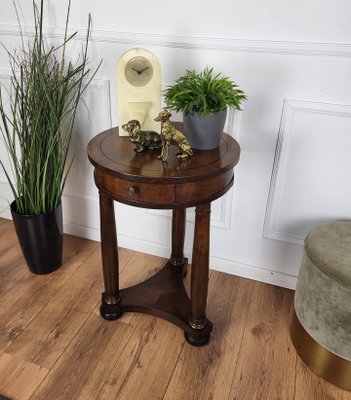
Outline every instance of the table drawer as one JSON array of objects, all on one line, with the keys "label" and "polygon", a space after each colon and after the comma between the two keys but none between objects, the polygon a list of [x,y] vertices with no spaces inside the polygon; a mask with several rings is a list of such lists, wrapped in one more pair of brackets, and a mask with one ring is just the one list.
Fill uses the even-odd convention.
[{"label": "table drawer", "polygon": [[167,204],[172,205],[175,200],[175,192],[174,185],[170,184],[148,184],[131,181],[110,176],[105,174],[101,175],[96,171],[95,177],[97,186],[105,190],[114,196],[116,200],[132,204],[152,207],[154,205]]},{"label": "table drawer", "polygon": [[215,200],[217,194],[224,190],[230,183],[233,177],[233,172],[234,171],[230,170],[225,173],[221,175],[208,178],[206,181],[200,181],[188,183],[181,184],[176,186],[176,201],[179,203],[185,203],[198,202],[205,201],[210,198],[214,198]]}]

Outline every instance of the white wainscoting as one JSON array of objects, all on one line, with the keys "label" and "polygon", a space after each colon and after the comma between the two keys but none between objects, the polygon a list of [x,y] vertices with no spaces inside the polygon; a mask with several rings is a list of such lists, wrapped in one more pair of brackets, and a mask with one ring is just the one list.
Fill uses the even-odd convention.
[{"label": "white wainscoting", "polygon": [[302,244],[304,239],[311,228],[327,221],[342,219],[350,215],[351,187],[350,183],[351,171],[351,106],[293,100],[286,99],[284,105],[272,178],[272,182],[267,209],[267,215],[264,228],[264,237],[293,243]]},{"label": "white wainscoting", "polygon": [[[99,241],[99,219],[98,194],[93,181],[93,169],[86,156],[87,142],[98,133],[118,124],[116,108],[115,63],[122,53],[133,47],[146,47],[159,58],[162,70],[162,87],[169,85],[188,68],[202,69],[207,64],[235,80],[248,96],[243,113],[230,113],[226,130],[238,140],[242,149],[241,159],[235,170],[235,182],[232,190],[212,205],[210,268],[290,288],[295,287],[305,234],[316,225],[334,219],[351,219],[350,160],[348,153],[351,143],[351,73],[351,26],[345,19],[351,4],[345,0],[335,5],[325,0],[313,5],[304,4],[307,15],[300,15],[300,3],[283,4],[275,1],[242,3],[237,1],[216,3],[216,7],[224,7],[227,11],[223,19],[217,18],[210,26],[206,22],[214,10],[214,4],[206,8],[197,0],[188,4],[188,14],[180,13],[182,2],[176,3],[172,19],[156,0],[154,9],[139,3],[145,14],[133,14],[138,23],[132,25],[127,17],[132,8],[130,4],[106,0],[103,8],[94,1],[73,1],[71,21],[78,34],[70,55],[74,55],[85,36],[86,16],[91,10],[93,18],[89,56],[92,67],[103,59],[101,68],[84,96],[86,107],[82,104],[79,110],[71,150],[75,158],[64,195],[64,226],[66,232]],[[146,210],[115,204],[119,245],[145,252],[167,257],[170,249],[170,211]],[[19,32],[9,0],[0,0],[0,5],[5,7],[0,15],[0,41],[11,48],[19,44]],[[48,40],[62,39],[63,9],[57,2],[48,0],[49,19],[45,29]],[[0,172],[0,215],[10,219],[8,207],[11,196],[5,177]],[[185,253],[191,258],[194,211],[188,209]],[[24,32],[31,36],[33,29],[29,11],[32,3],[19,0],[21,12],[25,19]],[[5,51],[0,47],[0,79],[3,83],[9,75]],[[191,11],[201,7],[201,17],[198,24],[193,24]],[[0,141],[0,158],[4,159],[6,152]],[[154,20],[157,12],[157,25],[146,24],[147,19]]]}]

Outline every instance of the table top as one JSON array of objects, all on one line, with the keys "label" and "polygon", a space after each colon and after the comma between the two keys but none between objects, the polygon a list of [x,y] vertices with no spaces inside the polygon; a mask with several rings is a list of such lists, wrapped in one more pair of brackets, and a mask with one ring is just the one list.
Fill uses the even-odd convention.
[{"label": "table top", "polygon": [[[170,146],[169,156],[167,162],[163,162],[156,157],[160,154],[160,149],[154,150],[146,150],[140,153],[134,152],[134,145],[130,142],[129,137],[119,136],[118,132],[118,128],[112,128],[100,133],[91,140],[88,145],[88,156],[92,164],[98,169],[110,175],[120,178],[138,182],[149,183],[183,183],[204,180],[212,176],[218,175],[230,170],[238,163],[240,156],[240,146],[232,137],[224,133],[221,138],[219,147],[215,149],[206,151],[200,150],[194,150],[194,155],[186,159],[177,159],[175,155],[178,150],[175,146]],[[176,128],[184,132],[183,123],[175,123]]]}]

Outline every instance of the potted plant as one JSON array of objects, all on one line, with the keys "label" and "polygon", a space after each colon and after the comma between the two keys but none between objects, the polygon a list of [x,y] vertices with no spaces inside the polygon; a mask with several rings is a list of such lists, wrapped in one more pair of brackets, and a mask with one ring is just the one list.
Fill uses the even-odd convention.
[{"label": "potted plant", "polygon": [[220,139],[224,126],[228,107],[240,110],[242,101],[246,100],[246,95],[236,84],[227,77],[218,74],[214,74],[213,68],[206,67],[202,72],[198,73],[194,70],[186,70],[185,74],[176,80],[176,83],[167,87],[165,94],[165,101],[168,109],[183,113],[183,118],[186,134],[192,148],[196,149],[205,150],[212,149],[218,147]]},{"label": "potted plant", "polygon": [[[70,0],[68,4],[63,42],[58,45],[48,45],[45,41],[43,29],[43,0],[40,1],[40,9],[33,0],[33,9],[35,33],[33,39],[25,44],[24,36],[21,30],[22,48],[11,53],[7,50],[11,71],[11,80],[9,94],[0,86],[0,130],[9,155],[10,168],[6,168],[4,161],[0,160],[15,199],[10,206],[16,230],[23,253],[29,268],[33,273],[42,274],[51,272],[60,267],[62,259],[62,218],[61,199],[67,175],[73,160],[68,160],[68,151],[78,104],[83,92],[97,71],[88,80],[87,57],[87,50],[90,27],[90,16],[85,44],[77,62],[67,60],[66,47],[76,34],[68,36],[68,22],[70,10]],[[14,2],[18,20],[18,11]]]}]

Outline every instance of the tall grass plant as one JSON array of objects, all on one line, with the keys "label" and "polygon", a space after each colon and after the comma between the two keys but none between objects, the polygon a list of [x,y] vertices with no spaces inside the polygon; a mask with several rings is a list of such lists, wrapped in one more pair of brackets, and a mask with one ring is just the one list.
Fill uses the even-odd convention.
[{"label": "tall grass plant", "polygon": [[[99,67],[88,77],[90,71],[87,67],[88,58],[87,53],[91,21],[90,14],[85,42],[77,61],[67,60],[67,47],[78,32],[68,35],[68,26],[71,2],[68,3],[63,42],[58,45],[48,44],[44,37],[43,26],[43,12],[44,0],[40,0],[40,6],[33,0],[34,37],[26,42],[22,30],[16,3],[14,4],[21,33],[21,48],[12,52],[6,49],[9,59],[11,71],[10,91],[6,94],[4,86],[0,86],[0,127],[3,139],[8,152],[11,166],[9,170],[1,159],[0,161],[10,185],[15,201],[17,213],[27,215],[37,215],[53,210],[60,204],[65,183],[73,159],[68,160],[68,151],[78,105],[81,97]],[[9,102],[5,101],[9,95]]]}]

